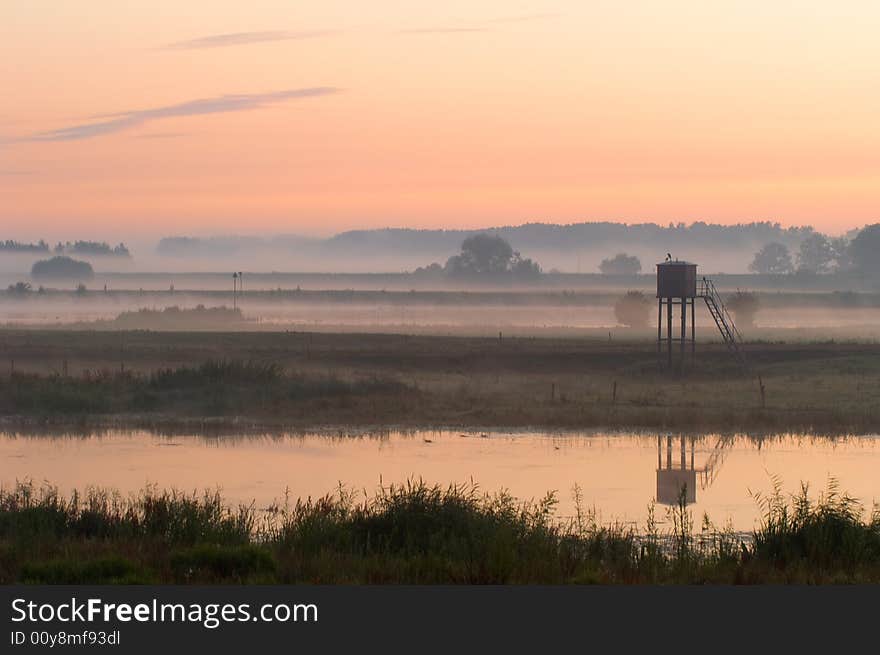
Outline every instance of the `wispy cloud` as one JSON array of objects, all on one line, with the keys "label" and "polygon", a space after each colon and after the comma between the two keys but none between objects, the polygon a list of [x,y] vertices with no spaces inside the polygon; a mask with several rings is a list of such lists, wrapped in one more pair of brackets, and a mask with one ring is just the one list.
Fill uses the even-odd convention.
[{"label": "wispy cloud", "polygon": [[35,171],[29,170],[7,169],[0,169],[0,177],[14,177],[34,175]]},{"label": "wispy cloud", "polygon": [[181,50],[217,48],[270,42],[300,40],[315,38],[329,35],[335,32],[327,30],[315,31],[260,31],[229,33],[213,35],[172,43],[163,47],[164,50]]},{"label": "wispy cloud", "polygon": [[118,132],[166,118],[181,117],[252,110],[287,101],[329,95],[340,91],[334,87],[310,87],[257,94],[238,94],[199,99],[162,107],[94,116],[109,119],[75,125],[54,130],[36,133],[17,140],[22,141],[47,141],[51,142],[87,139]]},{"label": "wispy cloud", "polygon": [[551,13],[534,13],[530,14],[517,15],[486,19],[471,22],[467,25],[463,26],[453,26],[426,28],[398,30],[397,34],[423,35],[438,34],[472,33],[487,32],[491,30],[490,26],[511,23],[529,22],[559,17],[561,14]]},{"label": "wispy cloud", "polygon": [[560,17],[561,14],[555,13],[535,13],[533,14],[527,14],[504,17],[488,20],[487,23],[501,24],[505,23],[528,22]]},{"label": "wispy cloud", "polygon": [[399,30],[398,34],[424,35],[431,34],[446,34],[463,33],[484,32],[489,31],[484,27],[444,27],[439,28],[432,28]]},{"label": "wispy cloud", "polygon": [[133,138],[144,139],[167,139],[184,137],[190,134],[183,132],[157,132],[155,133],[149,133],[137,135]]}]

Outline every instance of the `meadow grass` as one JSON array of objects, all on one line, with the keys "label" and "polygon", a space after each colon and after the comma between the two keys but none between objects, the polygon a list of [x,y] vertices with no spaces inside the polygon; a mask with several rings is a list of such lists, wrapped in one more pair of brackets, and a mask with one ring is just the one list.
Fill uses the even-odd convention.
[{"label": "meadow grass", "polygon": [[[0,414],[7,423],[18,417],[61,423],[65,421],[142,425],[170,419],[242,418],[267,428],[305,428],[344,424],[374,426],[612,428],[690,430],[748,430],[846,433],[880,431],[880,348],[872,344],[828,343],[751,343],[746,346],[755,376],[744,376],[722,345],[699,344],[696,358],[681,375],[659,366],[655,344],[642,337],[631,341],[588,338],[477,338],[297,333],[0,332],[0,354],[9,361],[9,370],[0,373]],[[765,386],[761,395],[757,375]]]},{"label": "meadow grass", "polygon": [[683,504],[670,510],[671,527],[660,532],[650,507],[646,528],[600,523],[578,503],[576,517],[561,522],[554,514],[556,500],[552,493],[536,501],[520,502],[506,493],[486,494],[473,485],[443,487],[413,480],[403,485],[382,488],[371,496],[359,496],[343,488],[325,497],[289,500],[259,512],[252,506],[227,507],[218,493],[186,494],[149,488],[130,498],[97,489],[62,497],[56,489],[24,483],[0,492],[0,583],[219,583],[586,584],[723,584],[880,582],[880,514],[865,517],[860,505],[833,487],[814,501],[805,490],[788,500],[778,490],[760,501],[764,511],[760,526],[745,536],[714,528],[708,521],[696,532],[690,510]]},{"label": "meadow grass", "polygon": [[397,395],[409,391],[405,385],[394,380],[368,376],[346,379],[330,374],[288,374],[277,364],[269,362],[214,360],[188,366],[156,369],[150,372],[116,371],[106,369],[86,370],[76,376],[57,374],[42,375],[33,373],[16,372],[0,380],[0,413],[10,416],[44,417],[163,414],[197,417],[232,416],[277,416],[279,412],[305,409],[314,403],[333,411],[351,405],[359,398],[389,394]]}]

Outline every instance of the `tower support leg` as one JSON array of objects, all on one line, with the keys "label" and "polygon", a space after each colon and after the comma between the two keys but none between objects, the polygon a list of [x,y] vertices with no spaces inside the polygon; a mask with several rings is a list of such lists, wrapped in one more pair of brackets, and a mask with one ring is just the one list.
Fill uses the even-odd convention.
[{"label": "tower support leg", "polygon": [[658,320],[657,347],[658,357],[661,352],[662,340],[662,318],[663,302],[663,298],[658,298]]},{"label": "tower support leg", "polygon": [[681,324],[680,339],[681,361],[684,364],[687,330],[687,308],[688,302],[687,298],[680,298],[681,314]]}]

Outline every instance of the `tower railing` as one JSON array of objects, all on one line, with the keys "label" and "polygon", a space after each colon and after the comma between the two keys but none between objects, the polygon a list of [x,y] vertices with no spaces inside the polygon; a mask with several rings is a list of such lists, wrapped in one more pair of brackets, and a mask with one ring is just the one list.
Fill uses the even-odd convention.
[{"label": "tower railing", "polygon": [[712,451],[704,466],[698,470],[700,477],[701,489],[705,490],[713,484],[729,451],[728,447],[733,443],[733,438],[729,436],[723,436],[718,438]]},{"label": "tower railing", "polygon": [[743,368],[749,369],[742,348],[744,342],[742,337],[712,280],[704,277],[698,283],[698,296],[703,297],[711,315],[727,347],[737,358]]}]

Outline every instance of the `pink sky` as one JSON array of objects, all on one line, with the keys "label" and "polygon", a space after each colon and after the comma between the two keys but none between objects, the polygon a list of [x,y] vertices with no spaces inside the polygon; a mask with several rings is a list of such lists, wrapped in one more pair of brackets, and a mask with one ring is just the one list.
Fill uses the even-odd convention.
[{"label": "pink sky", "polygon": [[0,72],[5,95],[0,108],[0,219],[4,238],[100,236],[111,240],[129,235],[293,232],[323,234],[355,227],[477,227],[533,221],[778,221],[786,225],[809,223],[835,234],[876,220],[880,186],[880,38],[880,4],[867,1],[735,2],[450,0],[440,3],[390,1],[176,0],[7,0],[0,5]]}]

